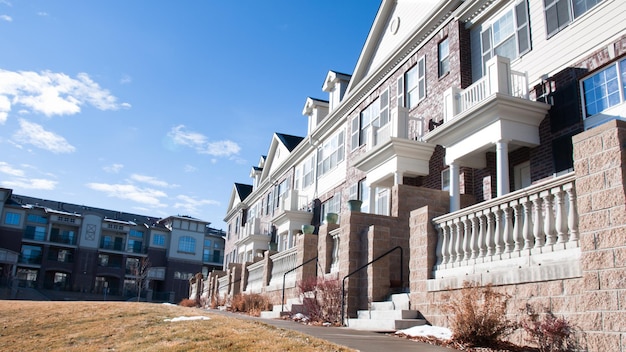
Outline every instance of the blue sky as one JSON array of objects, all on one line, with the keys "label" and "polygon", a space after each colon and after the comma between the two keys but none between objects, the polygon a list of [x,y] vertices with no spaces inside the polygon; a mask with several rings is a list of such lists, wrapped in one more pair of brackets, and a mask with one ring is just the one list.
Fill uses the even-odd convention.
[{"label": "blue sky", "polygon": [[156,1],[0,0],[0,186],[10,188],[17,194],[154,216],[189,215],[211,222],[216,228],[225,228],[223,221],[234,182],[251,183],[249,171],[268,150],[272,133],[278,132],[302,136],[306,135],[306,119],[301,113],[307,96],[328,99],[321,86],[329,69],[352,74],[379,5],[380,0],[328,0]]}]

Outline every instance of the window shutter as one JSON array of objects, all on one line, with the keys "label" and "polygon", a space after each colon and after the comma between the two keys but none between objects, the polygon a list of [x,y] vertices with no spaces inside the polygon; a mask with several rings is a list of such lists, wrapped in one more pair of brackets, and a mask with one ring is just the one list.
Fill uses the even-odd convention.
[{"label": "window shutter", "polygon": [[518,50],[519,56],[529,51],[531,46],[528,13],[528,8],[525,0],[515,6],[515,10],[517,23],[517,30]]},{"label": "window shutter", "polygon": [[404,77],[403,75],[398,78],[397,83],[397,103],[398,107],[405,107],[404,92]]},{"label": "window shutter", "polygon": [[356,149],[359,145],[359,113],[352,118],[351,129],[352,129],[351,140],[351,148],[352,150]]},{"label": "window shutter", "polygon": [[418,101],[420,101],[425,98],[426,94],[425,79],[425,56],[424,56],[419,59],[418,64]]},{"label": "window shutter", "polygon": [[490,26],[481,33],[481,44],[482,62],[482,66],[483,76],[485,75],[486,67],[486,63],[492,56],[491,33],[491,28]]}]

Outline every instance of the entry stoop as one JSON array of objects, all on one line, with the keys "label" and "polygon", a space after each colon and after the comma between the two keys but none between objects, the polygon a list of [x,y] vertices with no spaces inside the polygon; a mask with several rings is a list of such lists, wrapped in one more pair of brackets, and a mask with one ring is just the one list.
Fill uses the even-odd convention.
[{"label": "entry stoop", "polygon": [[260,318],[271,319],[278,319],[284,317],[282,316],[287,316],[298,313],[304,313],[304,306],[299,298],[295,298],[293,299],[288,299],[286,304],[284,306],[280,305],[274,305],[272,311],[264,311],[260,313]]},{"label": "entry stoop", "polygon": [[361,310],[357,312],[357,318],[353,318],[347,319],[347,327],[354,329],[361,330],[381,332],[393,332],[415,326],[425,325],[426,321],[420,318],[420,314],[417,310],[410,310],[409,297],[406,292],[401,294],[393,294],[389,301],[377,302],[372,302],[370,306],[370,310]]}]

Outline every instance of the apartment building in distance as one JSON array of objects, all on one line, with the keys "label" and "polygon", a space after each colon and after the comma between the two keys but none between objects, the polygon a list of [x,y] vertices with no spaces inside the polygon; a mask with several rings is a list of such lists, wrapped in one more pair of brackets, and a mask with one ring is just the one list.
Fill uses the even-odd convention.
[{"label": "apartment building in distance", "polygon": [[321,83],[326,99],[305,98],[303,114],[308,120],[307,134],[300,137],[275,133],[250,172],[251,184],[234,184],[227,215],[224,271],[211,273],[203,286],[206,299],[227,299],[238,293],[264,293],[279,307],[298,297],[297,283],[314,276],[339,279],[345,289],[343,299],[344,324],[355,327],[395,330],[394,322],[364,322],[360,312],[403,291],[403,306],[435,325],[449,324],[440,307],[467,282],[494,287],[510,296],[509,314],[516,319],[528,303],[539,311],[547,309],[583,328],[591,351],[626,351],[626,259],[626,20],[626,1],[616,0],[383,0],[352,74],[330,71]]},{"label": "apartment building in distance", "polygon": [[86,293],[84,297],[105,296],[109,299],[123,299],[129,297],[137,297],[138,283],[143,281],[142,295],[152,301],[178,302],[188,296],[190,279],[198,273],[206,275],[213,270],[223,268],[224,231],[209,227],[209,222],[187,216],[172,216],[161,218],[127,213],[13,194],[12,189],[0,188],[0,249],[1,283],[18,287],[34,288],[55,297],[82,297],[76,293]]}]

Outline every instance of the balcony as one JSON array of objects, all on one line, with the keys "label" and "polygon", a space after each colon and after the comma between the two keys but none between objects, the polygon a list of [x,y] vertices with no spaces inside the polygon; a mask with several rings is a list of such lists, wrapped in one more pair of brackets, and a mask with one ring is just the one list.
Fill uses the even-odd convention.
[{"label": "balcony", "polygon": [[379,186],[390,187],[396,184],[402,184],[402,176],[421,176],[429,174],[429,161],[436,146],[417,140],[422,136],[423,120],[416,118],[408,117],[408,108],[398,107],[390,113],[390,122],[382,126],[369,129],[365,138],[368,142],[365,148],[365,152],[355,160],[354,166],[366,173],[369,184]]},{"label": "balcony", "polygon": [[481,79],[465,89],[450,88],[443,94],[444,112],[441,124],[423,136],[423,140],[429,143],[443,145],[446,149],[446,161],[448,165],[455,162],[462,166],[485,168],[484,152],[493,151],[497,142],[507,143],[509,152],[521,146],[534,147],[540,144],[538,127],[547,115],[551,105],[529,100],[528,80],[526,74],[510,70],[510,59],[497,56],[487,62],[486,75]]},{"label": "balcony", "polygon": [[273,224],[275,225],[279,234],[297,231],[304,224],[310,224],[312,219],[313,213],[308,210],[308,198],[299,195],[298,190],[289,190],[279,205],[279,210],[272,219]]},{"label": "balcony", "polygon": [[77,242],[77,238],[73,232],[71,233],[54,233],[54,228],[50,238],[50,242],[53,242],[61,244],[65,244],[73,246],[75,246]]},{"label": "balcony", "polygon": [[23,264],[36,265],[40,265],[42,261],[42,256],[40,252],[39,254],[33,255],[21,255],[19,258],[18,263]]},{"label": "balcony", "polygon": [[203,257],[203,262],[206,263],[215,263],[222,264],[223,262],[223,256],[219,255],[204,254]]},{"label": "balcony", "polygon": [[460,287],[462,281],[481,281],[486,277],[495,284],[507,284],[570,277],[577,277],[581,275],[578,223],[574,172],[536,185],[433,219],[438,232],[436,255],[437,260],[433,270],[433,279],[430,284],[429,289],[440,289],[444,287]]}]

